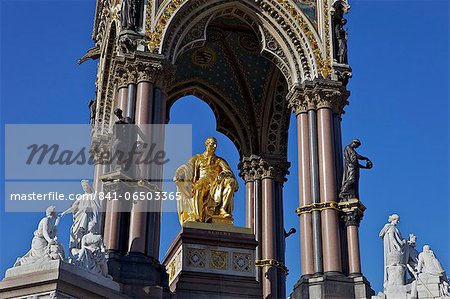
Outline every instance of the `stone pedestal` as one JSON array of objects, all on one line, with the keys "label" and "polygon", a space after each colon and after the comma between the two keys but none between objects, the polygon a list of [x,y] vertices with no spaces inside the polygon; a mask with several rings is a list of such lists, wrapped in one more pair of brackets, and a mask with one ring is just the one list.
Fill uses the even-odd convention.
[{"label": "stone pedestal", "polygon": [[107,255],[109,273],[114,277],[114,279],[122,284],[122,292],[134,298],[160,299],[168,295],[167,284],[167,275],[163,266],[155,259],[139,254],[134,254],[130,253],[126,255],[117,254],[116,252],[108,252]]},{"label": "stone pedestal", "polygon": [[[113,279],[122,285],[122,292],[134,298],[147,298],[156,299],[168,296],[168,276],[164,268],[154,256],[158,254],[152,249],[157,239],[159,243],[159,231],[154,226],[147,226],[145,221],[148,213],[144,210],[140,212],[136,212],[136,217],[132,217],[135,211],[131,200],[127,200],[126,193],[133,194],[139,186],[139,182],[122,172],[109,173],[101,177],[104,187],[105,194],[114,194],[118,200],[114,200],[108,201],[107,212],[105,216],[105,224],[104,231],[107,254],[108,270]],[[156,237],[147,240],[147,243],[143,242],[147,237],[147,235],[152,235]],[[137,252],[130,251],[138,248]],[[134,221],[133,225],[129,224]]]},{"label": "stone pedestal", "polygon": [[120,299],[129,297],[120,294],[120,288],[119,284],[107,278],[93,274],[85,270],[64,262],[57,260],[38,263],[8,269],[4,280],[0,282],[0,298],[78,298],[82,299],[89,298],[115,298]]},{"label": "stone pedestal", "polygon": [[256,280],[255,261],[255,250],[257,243],[254,236],[249,228],[241,228],[228,225],[187,222],[172,243],[163,261],[169,275],[169,283],[170,289],[174,294],[174,298],[181,298],[186,299],[193,298],[197,299],[232,298],[261,298],[261,292],[259,284]]},{"label": "stone pedestal", "polygon": [[405,285],[397,284],[399,285],[392,284],[387,286],[384,292],[380,292],[375,298],[375,296],[371,299],[423,299],[446,298],[450,298],[448,295],[448,282],[444,276],[440,276],[421,273],[417,280]]},{"label": "stone pedestal", "polygon": [[371,298],[374,294],[374,292],[371,288],[370,284],[364,276],[360,276],[348,277],[344,275],[328,275],[324,275],[309,277],[304,276],[295,284],[293,293],[289,297],[293,299],[304,299],[309,298],[313,299],[320,298],[339,298],[346,299],[350,298],[361,299]]},{"label": "stone pedestal", "polygon": [[444,289],[445,289],[444,283],[446,283],[442,277],[423,273],[420,273],[417,282],[417,298],[423,299],[434,298],[440,298],[445,297],[445,293]]}]

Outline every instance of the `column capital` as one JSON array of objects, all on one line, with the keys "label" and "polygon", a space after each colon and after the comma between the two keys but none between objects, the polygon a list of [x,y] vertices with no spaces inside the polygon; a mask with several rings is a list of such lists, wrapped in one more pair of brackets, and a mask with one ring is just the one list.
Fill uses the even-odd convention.
[{"label": "column capital", "polygon": [[252,155],[248,157],[244,157],[240,163],[239,163],[238,167],[240,171],[239,176],[243,178],[246,183],[249,182],[255,181],[257,179],[261,179],[261,175],[259,167],[260,157],[256,155]]},{"label": "column capital", "polygon": [[347,227],[350,226],[359,226],[364,214],[364,212],[366,208],[358,199],[352,199],[352,200],[341,202],[338,204],[339,208],[342,212],[342,218]]},{"label": "column capital", "polygon": [[339,82],[337,82],[330,80],[315,80],[313,81],[307,81],[300,85],[300,84],[293,87],[287,96],[289,102],[289,106],[295,114],[305,113],[309,110],[318,110],[324,108],[330,108],[334,113],[341,114],[345,114],[344,109],[348,102],[347,100],[350,94],[346,87]]},{"label": "column capital", "polygon": [[131,55],[127,54],[119,57],[114,61],[115,65],[114,79],[115,79],[120,87],[122,87],[132,83],[136,84],[140,82],[149,82],[162,89],[165,90],[172,84],[175,70],[175,67],[159,55],[144,53],[135,53]]},{"label": "column capital", "polygon": [[114,80],[117,84],[119,89],[120,88],[127,87],[128,85],[131,80],[129,77],[128,71],[125,68],[121,67],[117,67],[116,70],[114,78]]},{"label": "column capital", "polygon": [[287,181],[286,177],[289,173],[289,169],[291,165],[291,163],[284,160],[275,160],[262,158],[260,162],[260,166],[262,169],[262,178],[271,178],[278,182],[283,183]]},{"label": "column capital", "polygon": [[359,211],[354,211],[350,212],[344,213],[342,217],[345,223],[346,227],[351,226],[355,226],[359,227],[361,221],[363,217],[363,214],[358,212]]},{"label": "column capital", "polygon": [[249,157],[244,157],[237,167],[241,170],[239,174],[246,182],[255,180],[260,179],[271,178],[278,182],[283,183],[287,181],[286,176],[289,174],[290,162],[283,159],[262,158],[256,155],[252,155]]}]

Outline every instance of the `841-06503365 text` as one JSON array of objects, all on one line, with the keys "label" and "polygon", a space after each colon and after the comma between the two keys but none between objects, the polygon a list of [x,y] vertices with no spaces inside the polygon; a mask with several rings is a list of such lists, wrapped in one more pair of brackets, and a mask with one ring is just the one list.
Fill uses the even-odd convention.
[{"label": "841-06503365 text", "polygon": [[68,201],[79,200],[97,200],[104,201],[102,200],[115,201],[119,200],[132,201],[165,201],[167,200],[172,201],[181,199],[181,192],[147,191],[142,191],[140,192],[125,192],[121,193],[117,192],[96,192],[89,194],[66,194],[59,192],[38,193],[34,192],[30,193],[10,193],[10,201],[63,201],[70,200]]}]

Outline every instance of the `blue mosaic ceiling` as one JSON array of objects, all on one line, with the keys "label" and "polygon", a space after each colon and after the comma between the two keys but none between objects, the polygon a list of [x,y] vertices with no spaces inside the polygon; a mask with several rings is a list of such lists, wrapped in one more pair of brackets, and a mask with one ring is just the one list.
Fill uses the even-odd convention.
[{"label": "blue mosaic ceiling", "polygon": [[196,79],[212,87],[220,92],[239,105],[243,102],[246,97],[251,97],[255,108],[260,106],[268,80],[273,71],[273,67],[271,62],[260,55],[261,47],[255,35],[243,24],[235,19],[221,18],[214,21],[208,28],[208,37],[204,47],[192,49],[184,53],[176,62],[177,68],[176,81],[180,82],[188,80]]}]

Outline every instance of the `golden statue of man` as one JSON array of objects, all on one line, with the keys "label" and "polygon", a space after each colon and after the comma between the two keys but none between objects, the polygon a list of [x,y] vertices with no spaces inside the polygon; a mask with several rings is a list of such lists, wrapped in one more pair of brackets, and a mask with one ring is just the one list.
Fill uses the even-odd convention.
[{"label": "golden statue of man", "polygon": [[178,190],[181,194],[181,200],[178,201],[178,211],[180,223],[182,224],[188,221],[203,222],[213,222],[213,219],[219,218],[225,220],[223,223],[232,223],[232,214],[234,202],[234,194],[238,188],[238,183],[231,169],[225,160],[215,155],[217,144],[217,140],[213,137],[209,137],[205,142],[206,149],[204,153],[193,156],[188,162],[177,169],[174,179]]}]

